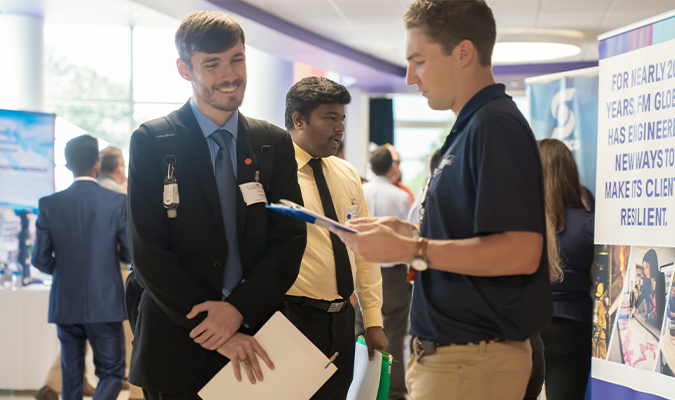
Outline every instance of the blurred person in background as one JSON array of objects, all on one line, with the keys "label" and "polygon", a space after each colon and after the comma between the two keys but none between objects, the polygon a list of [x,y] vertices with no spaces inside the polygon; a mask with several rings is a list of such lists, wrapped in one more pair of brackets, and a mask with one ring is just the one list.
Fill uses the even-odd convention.
[{"label": "blurred person in background", "polygon": [[415,201],[415,197],[411,189],[404,185],[402,181],[402,173],[400,170],[400,166],[401,160],[399,154],[393,145],[388,143],[384,145],[391,153],[393,161],[393,170],[390,176],[391,183],[395,185],[405,191],[408,195],[410,199],[410,205]]},{"label": "blurred person in background", "polygon": [[[121,150],[115,147],[107,147],[100,151],[101,172],[97,178],[99,185],[110,190],[127,195],[127,180],[124,155]],[[133,333],[128,321],[124,321],[124,327],[126,350],[126,362],[127,368],[125,372],[125,380],[128,375],[131,359],[133,339]],[[123,389],[129,389],[129,399],[134,400],[143,399],[142,388],[129,384],[126,380],[123,383]],[[130,265],[121,262],[120,265],[123,282],[125,281],[130,270]]]},{"label": "blurred person in background", "polygon": [[109,146],[100,151],[101,170],[97,180],[101,186],[114,191],[125,194],[127,193],[127,181],[125,163],[124,157],[122,151],[118,148]]},{"label": "blurred person in background", "polygon": [[581,185],[576,164],[571,152],[562,141],[555,139],[545,139],[538,142],[543,168],[545,193],[548,211],[558,236],[560,260],[563,264],[564,278],[561,282],[552,284],[554,312],[551,322],[540,333],[545,347],[546,375],[545,383],[546,395],[549,400],[566,399],[581,399],[584,395],[591,367],[593,323],[593,301],[590,294],[591,284],[590,271],[594,257],[594,214],[590,211],[590,205],[585,190]]},{"label": "blurred person in background", "polygon": [[[405,369],[403,363],[403,350],[409,312],[412,288],[406,280],[408,266],[404,263],[381,263],[383,301],[382,312],[384,327],[384,332],[389,342],[388,352],[399,362],[395,362],[391,368],[389,399],[394,400],[404,399],[407,393],[405,382]],[[400,176],[400,171],[392,156],[393,152],[385,146],[380,146],[372,152],[370,159],[371,168],[376,177],[362,187],[372,217],[392,217],[400,219],[406,219],[410,206],[410,199],[407,193],[396,185],[392,183],[392,179]]]},{"label": "blurred person in background", "polygon": [[126,319],[123,284],[121,278],[119,262],[131,263],[131,257],[127,235],[127,219],[126,196],[103,188],[96,181],[100,168],[98,141],[90,135],[83,135],[68,141],[65,149],[66,167],[74,173],[75,181],[68,189],[40,199],[36,231],[36,242],[32,260],[36,268],[53,276],[49,308],[49,322],[57,324],[57,331],[61,345],[62,396],[64,400],[82,399],[86,339],[90,342],[99,379],[94,398],[98,400],[115,400],[121,390],[125,369],[125,347],[122,321]]}]

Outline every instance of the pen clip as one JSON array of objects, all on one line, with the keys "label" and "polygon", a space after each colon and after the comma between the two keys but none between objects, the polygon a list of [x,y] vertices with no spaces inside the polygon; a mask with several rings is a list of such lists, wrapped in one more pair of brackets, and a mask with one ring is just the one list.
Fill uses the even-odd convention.
[{"label": "pen clip", "polygon": [[336,351],[332,357],[329,360],[327,364],[324,369],[326,369],[334,362],[336,358],[339,354],[340,353]]}]

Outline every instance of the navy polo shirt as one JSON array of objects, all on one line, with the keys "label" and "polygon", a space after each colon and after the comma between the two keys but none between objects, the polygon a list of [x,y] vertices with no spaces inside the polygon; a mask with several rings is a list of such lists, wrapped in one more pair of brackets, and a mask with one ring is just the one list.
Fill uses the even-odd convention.
[{"label": "navy polo shirt", "polygon": [[[441,151],[442,155],[431,182],[420,235],[429,239],[463,239],[509,231],[528,231],[540,233],[545,236],[545,221],[542,168],[536,141],[528,124],[500,83],[483,88],[463,108]],[[495,338],[524,341],[550,321],[552,314],[552,298],[545,247],[538,270],[534,274],[498,277],[477,277],[446,272],[431,269],[416,273],[411,313],[411,334],[440,343],[465,343]]]}]

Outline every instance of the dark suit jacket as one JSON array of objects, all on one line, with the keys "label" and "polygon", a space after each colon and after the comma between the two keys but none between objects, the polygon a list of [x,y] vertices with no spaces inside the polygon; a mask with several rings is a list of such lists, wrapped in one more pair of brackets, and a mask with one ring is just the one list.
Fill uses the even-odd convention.
[{"label": "dark suit jacket", "polygon": [[40,199],[36,231],[36,242],[32,260],[34,265],[43,272],[54,275],[50,295],[49,322],[60,324],[77,324],[119,322],[126,319],[124,304],[124,291],[119,265],[119,261],[131,262],[127,234],[126,195],[114,192],[99,186],[96,182],[84,180],[74,182],[68,189]]},{"label": "dark suit jacket", "polygon": [[[201,371],[209,351],[196,344],[188,333],[206,317],[206,312],[191,320],[185,318],[193,306],[208,300],[221,300],[224,270],[228,250],[214,173],[206,141],[188,102],[170,116],[176,127],[182,149],[182,171],[179,180],[180,205],[177,219],[168,219],[162,203],[163,181],[166,171],[160,169],[159,156],[155,148],[156,140],[145,126],[141,126],[131,137],[129,177],[129,230],[134,266],[138,279],[145,290],[140,304],[129,381],[146,389],[168,393],[176,393],[187,389]],[[306,223],[267,210],[262,202],[246,207],[238,187],[238,229],[241,259],[245,280],[226,300],[238,309],[250,329],[242,332],[253,333],[279,308],[282,299],[297,277],[306,242]],[[275,159],[273,171],[260,172],[260,181],[265,189],[268,202],[277,202],[283,198],[298,202],[303,201],[297,179],[297,166],[290,134],[272,125],[272,143],[262,140],[270,135],[251,131],[248,118],[240,114],[237,141],[238,184],[254,181],[261,156],[261,144],[271,144]]]}]

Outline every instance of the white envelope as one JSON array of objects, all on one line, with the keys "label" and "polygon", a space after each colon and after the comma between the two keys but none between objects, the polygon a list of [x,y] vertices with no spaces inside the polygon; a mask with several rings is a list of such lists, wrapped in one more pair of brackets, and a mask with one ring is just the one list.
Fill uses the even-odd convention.
[{"label": "white envelope", "polygon": [[202,389],[198,395],[205,400],[239,400],[244,399],[309,400],[327,380],[338,370],[332,363],[326,369],[329,359],[317,348],[280,312],[276,312],[273,316],[259,331],[254,337],[265,350],[274,364],[275,370],[271,371],[259,356],[258,360],[265,380],[252,385],[242,369],[242,382],[237,382],[234,376],[232,364],[228,363]]}]

